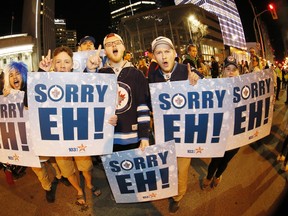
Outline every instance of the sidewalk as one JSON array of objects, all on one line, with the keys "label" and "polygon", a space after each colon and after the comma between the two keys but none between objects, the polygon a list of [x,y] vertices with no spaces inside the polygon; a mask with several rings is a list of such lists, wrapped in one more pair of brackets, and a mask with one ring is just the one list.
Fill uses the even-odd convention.
[{"label": "sidewalk", "polygon": [[[181,202],[179,211],[173,215],[190,216],[269,216],[287,215],[288,197],[288,188],[287,179],[288,173],[281,172],[281,164],[276,161],[276,157],[282,145],[285,135],[281,126],[282,121],[288,105],[284,105],[284,101],[285,92],[282,91],[281,101],[276,102],[271,134],[259,142],[242,147],[238,153],[232,160],[223,175],[222,181],[216,189],[206,191],[200,190],[200,180],[205,177],[210,159],[192,159],[190,171],[188,189],[187,193]],[[76,197],[76,191],[71,187],[67,187],[60,183],[57,185],[56,199],[55,203],[47,203],[45,197],[45,193],[31,168],[27,168],[27,174],[22,178],[17,180],[13,186],[9,186],[6,182],[3,170],[0,171],[0,195],[1,215],[10,216],[20,215],[25,216],[61,216],[65,215],[98,216],[150,216],[170,215],[168,211],[168,199],[159,200],[154,202],[123,204],[117,204],[111,198],[111,192],[104,171],[99,167],[95,166],[93,171],[94,183],[101,188],[102,192],[101,196],[97,198],[92,197],[90,191],[86,189],[86,196],[88,205],[88,209],[83,209],[79,206],[75,205]],[[279,212],[284,209],[284,213]]]}]

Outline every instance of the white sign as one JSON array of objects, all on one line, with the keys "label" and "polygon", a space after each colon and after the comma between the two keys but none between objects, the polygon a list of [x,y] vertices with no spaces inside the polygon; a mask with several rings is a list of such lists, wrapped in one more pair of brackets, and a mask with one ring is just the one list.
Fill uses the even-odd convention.
[{"label": "white sign", "polygon": [[116,93],[117,89],[116,76],[113,74],[49,72],[36,72],[34,73],[29,73],[28,80],[28,98],[29,104],[30,122],[33,126],[31,136],[33,140],[35,151],[37,155],[46,156],[71,156],[98,155],[107,154],[112,152],[113,145],[114,127],[108,123],[108,119],[115,113],[116,103]]},{"label": "white sign", "polygon": [[175,149],[175,142],[172,141],[164,144],[154,145],[148,147],[147,146],[143,152],[140,148],[126,151],[115,152],[110,155],[106,155],[101,157],[109,183],[115,199],[116,203],[123,203],[140,202],[151,201],[171,197],[178,194],[178,173]]},{"label": "white sign", "polygon": [[28,120],[28,112],[23,103],[24,92],[20,92],[15,94],[10,94],[6,97],[0,95],[0,148],[0,161],[3,163],[32,167],[40,167],[40,162],[39,157],[35,155],[33,148],[32,143],[27,134],[31,125]]},{"label": "white sign", "polygon": [[[253,142],[269,134],[272,125],[273,107],[272,101],[273,95],[273,73],[269,70],[260,72],[253,73],[232,78],[210,79],[199,80],[195,86],[189,85],[188,81],[179,81],[163,83],[157,83],[149,84],[152,101],[152,105],[155,127],[155,137],[156,143],[162,143],[166,141],[174,139],[176,144],[177,157],[220,157],[224,155],[225,150],[239,147]],[[225,147],[229,144],[229,148]]]}]

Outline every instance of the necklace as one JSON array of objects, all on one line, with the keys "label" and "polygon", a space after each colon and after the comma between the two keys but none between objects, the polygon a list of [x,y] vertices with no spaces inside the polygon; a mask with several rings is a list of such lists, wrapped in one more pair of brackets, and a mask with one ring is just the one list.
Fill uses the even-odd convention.
[{"label": "necklace", "polygon": [[173,73],[173,71],[168,73],[164,73],[161,69],[160,72],[164,78],[166,82],[169,81],[170,81],[172,73]]},{"label": "necklace", "polygon": [[171,77],[171,73],[163,73],[163,78],[164,76],[165,81],[169,81]]},{"label": "necklace", "polygon": [[128,61],[126,59],[121,67],[115,67],[111,66],[108,62],[108,64],[113,70],[116,74],[119,74]]},{"label": "necklace", "polygon": [[164,73],[160,68],[160,72],[161,74],[164,78],[166,82],[170,81],[172,74],[174,71],[178,63],[176,62],[171,72],[167,73]]}]

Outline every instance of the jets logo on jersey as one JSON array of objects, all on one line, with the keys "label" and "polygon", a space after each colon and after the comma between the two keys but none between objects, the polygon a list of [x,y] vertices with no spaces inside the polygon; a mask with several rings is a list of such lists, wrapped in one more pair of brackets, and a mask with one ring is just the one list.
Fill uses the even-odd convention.
[{"label": "jets logo on jersey", "polygon": [[127,84],[118,81],[118,88],[117,101],[116,114],[120,114],[125,112],[130,109],[132,101],[131,89],[130,88]]}]

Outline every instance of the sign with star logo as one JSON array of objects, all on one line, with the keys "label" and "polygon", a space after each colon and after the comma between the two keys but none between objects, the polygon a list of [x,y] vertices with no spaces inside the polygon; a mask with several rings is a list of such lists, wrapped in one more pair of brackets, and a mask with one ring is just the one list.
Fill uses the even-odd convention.
[{"label": "sign with star logo", "polygon": [[0,123],[0,162],[14,165],[18,165],[32,167],[40,167],[40,162],[39,157],[35,153],[33,148],[33,144],[29,136],[29,129],[31,125],[29,121],[29,117],[28,112],[23,103],[24,96],[24,92],[12,92],[7,96],[0,95],[1,112],[0,115],[1,122]]},{"label": "sign with star logo", "polygon": [[101,157],[105,170],[114,198],[117,203],[122,203],[143,202],[156,200],[171,197],[178,194],[178,171],[175,148],[175,141],[170,141],[166,143],[147,147],[143,151],[139,148],[125,151],[115,152],[109,155],[106,155]]},{"label": "sign with star logo", "polygon": [[32,125],[39,125],[39,127],[34,127],[31,133],[35,151],[37,155],[54,156],[83,156],[108,154],[112,152],[114,135],[114,127],[107,122],[115,113],[116,108],[115,104],[117,91],[117,77],[113,74],[84,73],[42,72],[40,73],[28,73],[28,94],[30,121]]},{"label": "sign with star logo", "polygon": [[154,121],[158,123],[154,125],[156,143],[162,143],[171,140],[175,140],[177,156],[182,157],[219,157],[223,156],[225,151],[231,149],[243,146],[256,141],[268,135],[271,129],[273,112],[273,95],[274,91],[273,82],[273,72],[269,70],[247,74],[236,77],[216,79],[207,79],[199,80],[195,86],[189,85],[188,81],[180,81],[149,84],[151,96]]}]

